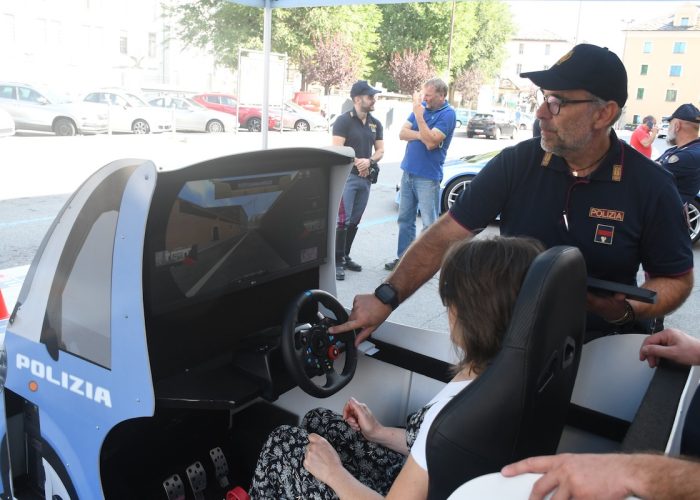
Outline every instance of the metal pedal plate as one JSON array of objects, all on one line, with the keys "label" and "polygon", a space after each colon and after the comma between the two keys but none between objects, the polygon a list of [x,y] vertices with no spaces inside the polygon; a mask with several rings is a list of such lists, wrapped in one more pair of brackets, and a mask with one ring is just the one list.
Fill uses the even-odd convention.
[{"label": "metal pedal plate", "polygon": [[225,455],[220,447],[217,447],[210,450],[209,454],[214,465],[216,478],[219,484],[223,488],[227,488],[231,485],[228,477],[229,469]]},{"label": "metal pedal plate", "polygon": [[202,465],[198,460],[186,468],[186,473],[191,488],[194,494],[194,498],[197,500],[205,499],[204,492],[207,486],[206,473]]},{"label": "metal pedal plate", "polygon": [[182,480],[178,474],[174,474],[162,482],[168,500],[185,500],[185,489],[184,484]]}]

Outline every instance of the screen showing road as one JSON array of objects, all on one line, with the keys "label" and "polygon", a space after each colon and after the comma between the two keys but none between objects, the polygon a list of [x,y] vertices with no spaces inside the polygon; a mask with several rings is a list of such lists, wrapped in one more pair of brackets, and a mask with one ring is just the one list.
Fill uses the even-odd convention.
[{"label": "screen showing road", "polygon": [[320,264],[326,258],[328,201],[327,190],[327,174],[322,169],[310,168],[279,173],[189,181],[184,184],[170,210],[165,233],[165,248],[155,252],[155,268],[168,268],[174,282],[184,297],[191,298],[225,289],[229,291],[252,286]]}]

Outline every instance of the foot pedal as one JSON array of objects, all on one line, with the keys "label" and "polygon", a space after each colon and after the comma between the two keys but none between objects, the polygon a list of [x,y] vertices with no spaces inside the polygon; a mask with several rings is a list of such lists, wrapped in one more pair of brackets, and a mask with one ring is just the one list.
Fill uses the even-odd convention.
[{"label": "foot pedal", "polygon": [[217,447],[210,450],[209,453],[215,468],[215,472],[216,478],[221,488],[227,488],[231,485],[228,477],[229,469],[225,455],[220,447]]},{"label": "foot pedal", "polygon": [[197,500],[201,500],[205,499],[204,492],[207,486],[206,473],[200,461],[196,461],[185,470],[192,490],[194,494],[194,498]]},{"label": "foot pedal", "polygon": [[168,478],[162,483],[166,493],[168,500],[185,500],[185,489],[184,484],[182,480],[178,474],[174,474]]}]

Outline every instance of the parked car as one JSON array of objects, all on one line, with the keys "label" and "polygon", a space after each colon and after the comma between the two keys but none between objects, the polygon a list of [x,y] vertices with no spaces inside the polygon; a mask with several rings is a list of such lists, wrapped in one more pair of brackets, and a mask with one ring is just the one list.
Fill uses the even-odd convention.
[{"label": "parked car", "polygon": [[292,102],[289,102],[284,104],[283,112],[280,114],[280,108],[272,108],[276,116],[280,115],[280,117],[285,129],[292,129],[298,131],[323,130],[327,130],[329,125],[327,120],[319,114],[308,110]]},{"label": "parked car", "polygon": [[476,114],[476,111],[464,109],[465,108],[455,108],[456,116],[456,128],[461,128],[462,126],[467,124],[470,119]]},{"label": "parked car", "polygon": [[531,130],[536,117],[534,114],[526,113],[522,113],[520,117],[520,121],[518,125],[519,130]]},{"label": "parked car", "polygon": [[471,138],[477,135],[482,135],[497,140],[504,136],[514,138],[516,132],[517,126],[505,113],[491,112],[482,112],[474,115],[469,121],[467,125],[467,137]]},{"label": "parked car", "polygon": [[321,112],[321,102],[320,95],[315,92],[298,91],[294,93],[292,101],[299,106],[309,111],[314,112]]},{"label": "parked car", "polygon": [[[239,105],[235,96],[221,93],[204,93],[193,96],[193,100],[210,109],[221,111],[237,116],[240,126],[245,128],[252,132],[257,132],[261,131],[262,115],[262,110],[260,106]],[[279,127],[279,118],[271,115],[268,118],[268,128],[273,129]]]},{"label": "parked car", "polygon": [[121,132],[139,134],[159,133],[171,130],[172,126],[170,114],[164,110],[151,107],[146,100],[137,94],[120,89],[99,89],[86,94],[83,101],[102,105],[106,110],[109,116],[110,129],[115,132]]},{"label": "parked car", "polygon": [[107,132],[107,115],[104,110],[78,102],[73,102],[68,98],[28,84],[12,82],[0,82],[0,106],[12,116],[16,130],[23,130],[49,132],[63,136],[72,136],[78,134],[90,134]]},{"label": "parked car", "polygon": [[15,134],[15,126],[14,121],[11,115],[6,111],[2,108],[0,108],[0,138],[3,137],[11,136]]},{"label": "parked car", "polygon": [[235,117],[227,113],[208,109],[192,99],[186,98],[167,96],[162,96],[149,100],[149,104],[156,107],[167,109],[170,113],[174,113],[175,124],[176,130],[181,131],[210,132],[232,132],[238,127],[238,123]]}]

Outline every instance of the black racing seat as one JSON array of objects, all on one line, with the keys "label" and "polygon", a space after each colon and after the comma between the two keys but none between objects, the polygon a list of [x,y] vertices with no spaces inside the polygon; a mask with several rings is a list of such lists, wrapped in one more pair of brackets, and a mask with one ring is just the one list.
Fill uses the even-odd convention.
[{"label": "black racing seat", "polygon": [[555,453],[565,422],[566,414],[576,377],[585,328],[586,270],[584,259],[578,248],[559,246],[545,251],[535,259],[525,278],[515,306],[512,320],[504,340],[502,349],[482,375],[449,402],[436,418],[429,431],[426,450],[429,480],[429,499],[445,499],[463,483],[478,476],[498,471],[505,465],[525,457]]}]

